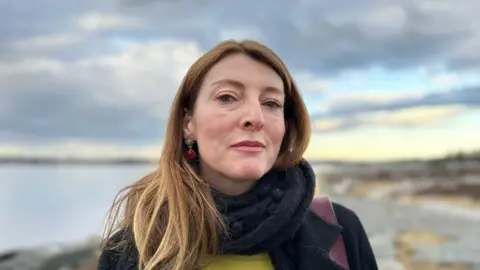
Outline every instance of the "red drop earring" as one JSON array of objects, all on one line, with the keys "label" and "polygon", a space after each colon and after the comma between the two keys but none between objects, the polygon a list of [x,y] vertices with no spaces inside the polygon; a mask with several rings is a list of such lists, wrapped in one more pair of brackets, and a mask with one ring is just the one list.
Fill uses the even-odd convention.
[{"label": "red drop earring", "polygon": [[187,139],[186,138],[185,143],[189,149],[185,151],[185,156],[188,160],[192,160],[196,158],[197,157],[197,153],[193,149],[193,140],[189,139]]}]

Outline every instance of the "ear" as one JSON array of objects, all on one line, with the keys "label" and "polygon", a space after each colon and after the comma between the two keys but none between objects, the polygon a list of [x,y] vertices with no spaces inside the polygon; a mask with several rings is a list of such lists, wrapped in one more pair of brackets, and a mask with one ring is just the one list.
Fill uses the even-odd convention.
[{"label": "ear", "polygon": [[183,137],[187,139],[195,140],[195,126],[193,120],[193,116],[190,112],[186,111],[184,116],[182,126],[183,124]]}]

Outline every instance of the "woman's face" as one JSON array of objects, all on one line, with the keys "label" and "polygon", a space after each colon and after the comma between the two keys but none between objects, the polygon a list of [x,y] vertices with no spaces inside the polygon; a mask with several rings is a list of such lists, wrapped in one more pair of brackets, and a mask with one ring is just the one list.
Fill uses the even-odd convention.
[{"label": "woman's face", "polygon": [[[233,54],[221,60],[207,73],[199,92],[193,113],[184,119],[185,137],[197,141],[199,152],[202,175],[218,190],[227,189],[235,189],[251,185],[273,167],[279,152],[285,132],[284,110],[285,94],[282,80],[276,72],[269,66],[255,60],[244,54]],[[240,193],[233,190],[224,190],[228,193]]]}]

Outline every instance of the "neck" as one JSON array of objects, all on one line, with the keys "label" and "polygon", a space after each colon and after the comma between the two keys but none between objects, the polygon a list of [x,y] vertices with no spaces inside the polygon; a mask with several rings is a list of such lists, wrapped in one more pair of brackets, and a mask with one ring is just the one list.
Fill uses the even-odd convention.
[{"label": "neck", "polygon": [[225,195],[234,196],[242,194],[250,190],[255,185],[256,181],[248,180],[233,180],[217,172],[216,172],[204,165],[201,168],[201,174],[207,181],[212,188],[217,191]]}]

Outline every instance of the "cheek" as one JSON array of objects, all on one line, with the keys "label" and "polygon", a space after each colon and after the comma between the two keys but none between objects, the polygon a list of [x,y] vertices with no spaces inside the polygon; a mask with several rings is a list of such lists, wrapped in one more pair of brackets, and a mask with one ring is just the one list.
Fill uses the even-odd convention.
[{"label": "cheek", "polygon": [[212,168],[221,161],[224,154],[225,147],[228,145],[228,141],[232,128],[229,122],[214,115],[216,114],[211,114],[211,117],[200,116],[196,121],[196,136],[199,153],[202,158],[202,161],[209,165]]},{"label": "cheek", "polygon": [[213,143],[217,143],[223,139],[228,131],[232,129],[231,126],[230,121],[224,117],[222,117],[215,113],[202,113],[197,115],[199,116],[195,119],[196,130],[196,134],[195,134],[197,138],[200,142],[209,144]]},{"label": "cheek", "polygon": [[273,145],[277,148],[279,149],[283,140],[285,133],[286,128],[285,127],[285,123],[282,121],[272,121],[269,130],[269,135]]},{"label": "cheek", "polygon": [[276,138],[277,139],[279,144],[281,144],[285,135],[285,126],[286,125],[282,124],[277,131]]}]

